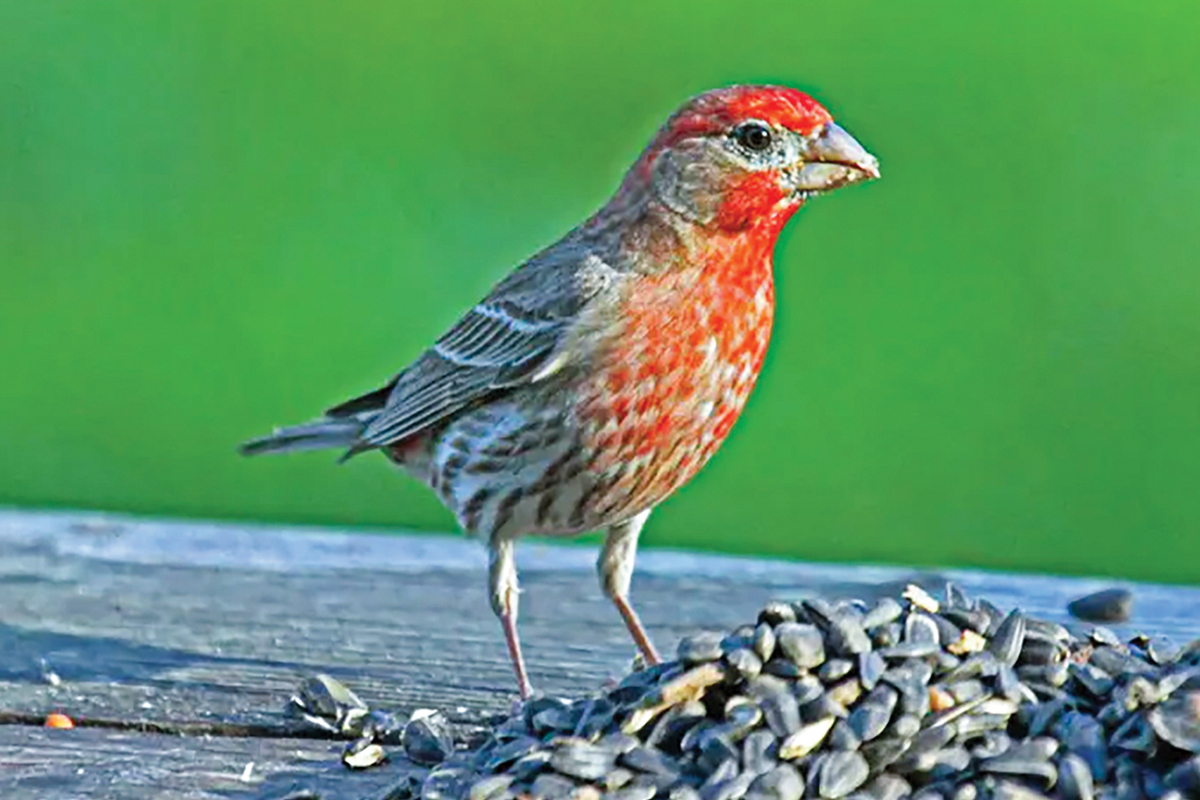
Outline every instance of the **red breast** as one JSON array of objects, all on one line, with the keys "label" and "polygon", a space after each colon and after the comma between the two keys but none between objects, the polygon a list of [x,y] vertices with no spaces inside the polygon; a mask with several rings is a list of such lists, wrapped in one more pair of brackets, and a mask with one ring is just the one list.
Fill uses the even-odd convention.
[{"label": "red breast", "polygon": [[723,442],[741,412],[763,364],[773,320],[774,300],[771,259],[774,238],[737,236],[710,242],[696,265],[642,277],[631,283],[622,314],[623,324],[596,372],[582,388],[579,413],[584,429],[583,445],[594,452],[592,472],[621,476],[607,493],[607,501],[631,512],[654,505],[695,475]]}]

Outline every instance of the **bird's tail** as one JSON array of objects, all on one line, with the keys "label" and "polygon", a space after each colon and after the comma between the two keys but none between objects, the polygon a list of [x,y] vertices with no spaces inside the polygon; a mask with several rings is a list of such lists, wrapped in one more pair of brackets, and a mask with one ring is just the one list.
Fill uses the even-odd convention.
[{"label": "bird's tail", "polygon": [[325,417],[301,424],[277,429],[268,435],[251,440],[240,445],[239,452],[245,456],[288,452],[312,449],[351,447],[356,443],[370,421],[359,416],[341,417]]}]

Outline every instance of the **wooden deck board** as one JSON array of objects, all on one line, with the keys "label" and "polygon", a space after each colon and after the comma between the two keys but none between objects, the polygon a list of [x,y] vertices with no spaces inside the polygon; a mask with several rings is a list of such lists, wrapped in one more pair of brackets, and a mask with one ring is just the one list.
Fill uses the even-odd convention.
[{"label": "wooden deck board", "polygon": [[[140,520],[90,515],[0,511],[0,722],[31,723],[58,709],[98,727],[52,732],[27,724],[0,725],[0,797],[52,797],[277,797],[300,785],[320,789],[323,797],[373,797],[400,766],[351,775],[338,762],[341,743],[300,738],[283,708],[301,678],[324,671],[348,683],[370,706],[406,713],[417,707],[441,707],[466,730],[513,701],[512,679],[500,632],[485,599],[484,556],[478,543],[447,537],[418,537]],[[1066,622],[1066,600],[1109,584],[1099,581],[959,572],[917,575],[908,570],[828,566],[649,551],[641,557],[633,591],[636,604],[661,648],[671,651],[678,637],[701,627],[723,629],[751,620],[765,600],[810,595],[871,597],[916,578],[934,590],[949,576],[996,603]],[[577,695],[623,672],[633,651],[617,616],[600,594],[591,570],[592,549],[530,543],[520,550],[523,585],[521,630],[535,687],[552,694]],[[1200,589],[1137,585],[1135,621],[1121,630],[1164,633],[1180,641],[1200,636]],[[249,761],[256,764],[250,784],[238,779]],[[46,682],[46,668],[60,677],[57,687]]]}]

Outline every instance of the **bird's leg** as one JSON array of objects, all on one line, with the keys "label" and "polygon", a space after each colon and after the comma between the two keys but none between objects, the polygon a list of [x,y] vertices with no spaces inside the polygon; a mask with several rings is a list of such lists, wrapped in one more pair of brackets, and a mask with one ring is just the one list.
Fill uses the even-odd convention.
[{"label": "bird's leg", "polygon": [[634,565],[639,534],[651,511],[647,510],[623,522],[612,526],[607,530],[605,540],[598,559],[597,566],[602,590],[613,603],[621,615],[635,643],[649,665],[661,664],[660,657],[628,599],[629,591]]},{"label": "bird's leg", "polygon": [[489,586],[492,609],[502,624],[520,695],[523,700],[531,696],[532,688],[528,678],[521,649],[517,628],[519,589],[514,555],[515,543],[512,539],[493,537],[489,542]]}]

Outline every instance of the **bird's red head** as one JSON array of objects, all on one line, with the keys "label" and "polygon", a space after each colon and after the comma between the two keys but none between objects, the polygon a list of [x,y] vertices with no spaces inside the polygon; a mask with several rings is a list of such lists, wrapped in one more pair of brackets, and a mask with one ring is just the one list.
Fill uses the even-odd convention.
[{"label": "bird's red head", "polygon": [[778,231],[794,211],[811,195],[879,176],[877,160],[831,119],[829,112],[810,96],[793,88],[774,86],[735,86],[709,91],[688,101],[667,120],[627,177],[625,189],[650,187],[652,195],[667,207],[701,227],[737,232],[762,226]]},{"label": "bird's red head", "polygon": [[790,130],[802,135],[810,135],[833,119],[828,111],[809,95],[789,87],[767,86],[735,86],[710,91],[691,99],[672,115],[658,135],[656,142],[661,146],[668,146],[684,138],[727,131],[746,121],[756,120],[776,128]]}]

